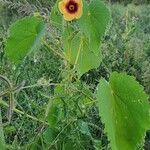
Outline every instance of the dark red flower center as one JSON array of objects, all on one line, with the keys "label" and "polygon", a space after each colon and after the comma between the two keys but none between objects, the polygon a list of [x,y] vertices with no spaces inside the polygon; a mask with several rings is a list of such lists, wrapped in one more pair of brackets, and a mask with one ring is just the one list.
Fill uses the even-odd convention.
[{"label": "dark red flower center", "polygon": [[72,13],[70,14],[76,13],[78,9],[78,5],[75,1],[71,0],[67,3],[66,7],[66,11],[67,9],[68,13]]}]

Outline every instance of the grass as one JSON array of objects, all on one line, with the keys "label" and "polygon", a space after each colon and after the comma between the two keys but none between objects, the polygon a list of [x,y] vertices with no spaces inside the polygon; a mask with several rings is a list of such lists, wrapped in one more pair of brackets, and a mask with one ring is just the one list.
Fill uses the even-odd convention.
[{"label": "grass", "polygon": [[[81,78],[94,89],[97,82],[102,76],[108,78],[110,73],[114,71],[122,72],[126,72],[131,75],[134,75],[144,87],[146,92],[150,97],[150,25],[150,5],[142,5],[136,6],[132,4],[125,6],[118,4],[114,4],[110,6],[112,13],[112,25],[105,35],[102,46],[103,56],[103,61],[100,67],[97,69],[90,71]],[[0,70],[0,74],[7,76],[14,85],[19,86],[24,81],[26,85],[34,85],[40,83],[42,83],[46,85],[50,83],[58,83],[61,79],[59,74],[62,70],[63,66],[59,57],[53,55],[51,51],[45,47],[42,47],[41,50],[28,57],[21,67],[12,66],[5,56],[4,44],[7,33],[7,29],[14,20],[28,14],[32,13],[33,9],[40,11],[43,13],[47,13],[51,6],[46,4],[43,0],[42,5],[33,2],[30,9],[22,11],[18,9],[26,5],[16,1],[16,5],[11,3],[5,5],[5,7],[0,7]],[[40,121],[45,112],[45,108],[48,102],[49,97],[53,95],[53,86],[37,86],[33,88],[28,88],[22,91],[17,94],[15,102],[17,106],[16,109],[18,109],[25,113],[25,115],[18,113],[13,113],[12,119],[10,124],[4,126],[5,138],[7,143],[11,145],[8,149],[13,149],[18,148],[24,145],[33,145],[32,150],[33,149],[35,141],[39,140],[40,133],[44,132],[45,136],[47,129],[41,122],[32,119],[26,115],[36,116]],[[98,140],[101,140],[101,145],[103,149],[107,149],[108,142],[106,136],[101,131],[91,128],[93,136]],[[91,122],[95,122],[100,129],[103,130],[103,126],[100,122],[97,114],[97,110],[94,106],[89,114]],[[150,149],[150,133],[147,133],[145,146],[145,150]],[[2,107],[3,123],[7,122],[7,111],[6,107]],[[3,91],[6,87],[0,80],[0,90]],[[50,33],[52,32],[55,37],[57,37],[57,32],[50,29]],[[3,98],[8,101],[7,97]],[[44,7],[46,7],[46,12],[45,12]],[[49,35],[49,38],[53,35]]]}]

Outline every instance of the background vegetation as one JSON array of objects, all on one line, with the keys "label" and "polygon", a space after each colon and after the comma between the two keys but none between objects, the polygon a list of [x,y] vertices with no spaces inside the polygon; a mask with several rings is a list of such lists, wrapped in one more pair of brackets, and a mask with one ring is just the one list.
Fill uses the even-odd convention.
[{"label": "background vegetation", "polygon": [[[114,71],[122,72],[126,72],[131,75],[134,75],[137,79],[144,87],[146,92],[150,95],[150,9],[149,0],[108,0],[108,4],[112,13],[112,24],[103,39],[102,47],[103,55],[103,61],[101,65],[98,69],[92,70],[82,76],[82,80],[92,87],[93,91],[98,81],[102,76],[108,78],[110,73]],[[36,1],[14,0],[0,0],[0,73],[8,77],[15,85],[20,85],[24,80],[26,85],[34,85],[40,82],[46,84],[53,82],[57,83],[60,79],[59,74],[62,70],[63,66],[59,58],[51,53],[46,47],[42,47],[39,51],[27,58],[21,68],[18,69],[9,62],[5,56],[5,50],[4,45],[7,34],[7,30],[10,24],[19,18],[33,13],[34,12],[40,12],[45,15],[46,19],[55,1],[41,0]],[[8,144],[13,144],[14,148],[27,144],[33,144],[34,141],[38,140],[41,129],[41,124],[28,118],[24,114],[24,116],[14,113],[11,124],[4,126],[5,137]],[[48,101],[48,99],[53,93],[53,87],[44,86],[46,87],[29,87],[17,95],[17,108],[28,114],[41,118],[45,112],[44,107]],[[99,121],[96,108],[92,108],[90,113],[91,117],[91,122],[95,122],[99,126],[101,130],[92,130],[97,140],[101,141],[101,145],[105,150],[108,143],[103,131],[103,126]],[[56,37],[58,36],[57,31],[50,27],[49,30],[49,38]],[[145,148],[146,150],[150,150],[150,133],[147,133]],[[6,108],[2,108],[3,123],[6,121]],[[0,80],[0,92],[4,89]],[[53,40],[54,42],[58,42],[59,37]],[[43,133],[43,138],[46,136]],[[118,3],[113,3],[117,1]]]}]

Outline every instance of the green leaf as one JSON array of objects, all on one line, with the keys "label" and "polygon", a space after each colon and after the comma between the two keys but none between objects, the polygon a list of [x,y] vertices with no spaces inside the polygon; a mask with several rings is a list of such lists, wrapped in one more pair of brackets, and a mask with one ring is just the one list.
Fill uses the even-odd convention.
[{"label": "green leaf", "polygon": [[88,135],[86,136],[92,137],[87,123],[83,121],[79,121],[78,125],[79,123],[79,131],[83,134]]},{"label": "green leaf", "polygon": [[61,96],[63,93],[64,92],[62,87],[61,86],[57,86],[56,88],[55,86],[55,92],[54,90],[55,95],[53,96],[56,96],[52,99],[50,99],[48,105],[47,104],[46,114],[45,114],[49,124],[51,128],[55,128],[58,124],[58,123],[62,118],[63,120],[64,112],[64,104],[61,98]]},{"label": "green leaf", "polygon": [[[85,73],[91,69],[96,68],[100,65],[102,59],[101,58],[101,53],[99,50],[99,55],[95,55],[94,53],[89,47],[90,43],[89,45],[87,38],[82,35],[79,33],[73,32],[73,30],[69,28],[64,31],[64,41],[63,39],[64,46],[64,50],[67,58],[72,65],[75,65],[75,67],[78,72],[79,76],[81,76]],[[75,33],[77,34],[72,34]]]},{"label": "green leaf", "polygon": [[68,138],[64,138],[63,144],[62,142],[60,148],[60,149],[65,150],[84,150],[90,148],[88,147],[89,145],[89,137],[85,135],[78,134],[76,133],[78,132],[74,133],[74,135],[70,135],[70,137]]},{"label": "green leaf", "polygon": [[43,136],[44,142],[48,145],[50,145],[55,139],[57,135],[57,132],[54,130],[50,128],[48,128],[44,131]]},{"label": "green leaf", "polygon": [[80,32],[75,29],[74,30],[72,25],[72,27],[68,25],[64,31],[64,35],[63,36],[64,40],[63,42],[64,46],[64,50],[67,58],[72,65],[74,65],[79,74],[79,76],[81,76],[85,73],[91,69],[97,68],[99,66],[102,59],[101,60],[100,42],[101,38],[105,32],[105,31],[110,19],[110,14],[108,10],[104,4],[100,1],[98,0],[94,0],[89,4],[87,4],[84,0],[83,9],[83,15],[81,19],[77,20],[77,24],[79,25]]},{"label": "green leaf", "polygon": [[58,4],[60,0],[57,0],[57,1],[53,8],[52,9],[50,16],[50,20],[52,24],[59,28],[59,29],[62,28],[62,22],[63,18],[58,8]]},{"label": "green leaf", "polygon": [[0,108],[0,148],[1,150],[5,150],[5,142],[3,130],[2,123],[1,110]]},{"label": "green leaf", "polygon": [[47,117],[48,122],[51,128],[55,128],[60,120],[61,120],[62,115],[63,105],[61,99],[57,99],[51,100],[50,98],[49,104],[50,102],[49,106],[50,105]]},{"label": "green leaf", "polygon": [[109,148],[105,148],[103,144],[102,145],[102,141],[97,140],[93,139],[93,141],[92,139],[93,145],[95,149],[96,150],[104,150],[104,148],[107,149]]},{"label": "green leaf", "polygon": [[135,78],[127,75],[125,74],[120,74],[115,72],[111,75],[109,83],[105,80],[101,79],[99,84],[98,86],[97,97],[99,110],[102,121],[105,125],[105,130],[109,140],[110,140],[110,145],[112,149],[113,150],[133,150],[140,146],[143,146],[145,133],[150,127],[150,109],[148,101],[148,96],[144,93],[143,88],[138,82],[136,82]]},{"label": "green leaf", "polygon": [[44,23],[42,18],[40,17],[25,17],[25,18],[18,20],[10,26],[9,31],[9,36],[6,42],[6,53],[8,57],[13,63],[17,64],[21,62],[25,57],[27,54],[36,49],[39,48],[40,44],[40,41],[44,34]]},{"label": "green leaf", "polygon": [[88,37],[90,45],[90,49],[96,54],[99,54],[100,40],[103,35],[105,32],[107,26],[110,20],[110,13],[106,6],[104,4],[101,0],[92,0],[90,4],[89,5],[85,2],[84,1],[83,10],[83,15],[79,21],[78,19],[78,24],[81,31]]}]

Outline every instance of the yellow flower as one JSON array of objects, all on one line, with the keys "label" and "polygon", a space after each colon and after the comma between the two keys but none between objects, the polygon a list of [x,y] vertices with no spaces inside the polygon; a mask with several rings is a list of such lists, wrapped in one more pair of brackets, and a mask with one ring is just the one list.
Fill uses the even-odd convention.
[{"label": "yellow flower", "polygon": [[70,21],[75,19],[79,19],[82,15],[83,11],[82,9],[83,5],[82,0],[64,0],[60,1],[58,6],[60,11],[63,15],[65,20]]}]

